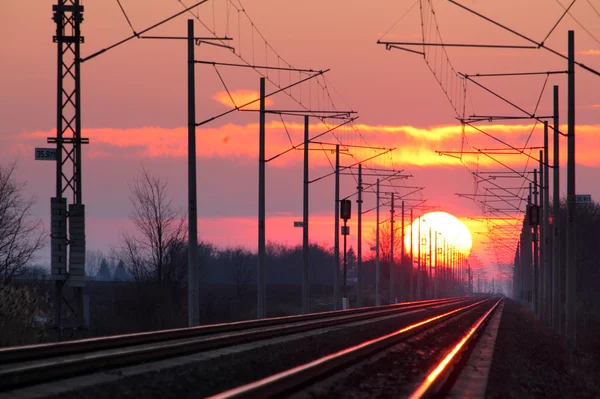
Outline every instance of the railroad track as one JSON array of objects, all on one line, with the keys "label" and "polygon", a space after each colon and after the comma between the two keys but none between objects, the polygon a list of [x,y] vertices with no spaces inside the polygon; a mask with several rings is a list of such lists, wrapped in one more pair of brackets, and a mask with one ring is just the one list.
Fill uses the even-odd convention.
[{"label": "railroad track", "polygon": [[331,379],[368,358],[378,355],[392,347],[401,343],[416,335],[425,333],[440,324],[471,314],[475,311],[484,312],[482,316],[477,316],[474,322],[469,322],[468,327],[456,335],[455,343],[443,350],[444,355],[435,365],[431,366],[422,380],[408,384],[413,387],[410,394],[388,392],[388,396],[408,397],[412,399],[437,396],[444,390],[442,396],[449,392],[454,381],[450,384],[447,383],[451,376],[456,377],[462,365],[458,363],[465,350],[471,346],[482,331],[502,300],[498,298],[485,298],[407,326],[392,333],[365,342],[282,372],[210,397],[210,399],[227,399],[285,397],[320,397],[319,393],[315,393],[314,386],[327,379]]},{"label": "railroad track", "polygon": [[469,299],[460,298],[411,302],[372,308],[365,308],[265,319],[145,333],[124,335],[47,344],[0,349],[0,392],[81,375],[206,351],[330,327],[389,316],[410,314],[433,309],[439,310],[460,305]]}]

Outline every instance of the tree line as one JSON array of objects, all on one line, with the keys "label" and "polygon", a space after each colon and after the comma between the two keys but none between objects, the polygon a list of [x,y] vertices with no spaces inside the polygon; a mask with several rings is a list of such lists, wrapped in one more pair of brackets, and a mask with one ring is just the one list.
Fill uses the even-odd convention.
[{"label": "tree line", "polygon": [[[92,315],[98,324],[97,334],[131,332],[185,326],[187,311],[187,227],[185,213],[174,205],[168,194],[167,181],[142,170],[130,186],[130,216],[134,229],[121,233],[121,244],[107,254],[97,251],[87,251],[87,272],[91,279],[102,281],[114,280],[116,285],[109,294],[98,293],[91,301]],[[52,314],[51,293],[15,283],[18,278],[36,279],[48,272],[35,264],[35,256],[48,242],[48,233],[30,211],[36,198],[24,196],[25,184],[15,178],[15,164],[0,167],[0,331],[20,331],[16,334],[23,339],[26,330],[38,335],[40,314]],[[226,321],[254,317],[254,293],[257,271],[257,254],[244,247],[217,248],[214,244],[201,241],[197,247],[200,284],[217,286],[203,291],[204,322]],[[596,333],[600,327],[600,297],[597,293],[600,279],[600,204],[577,206],[578,278],[578,332],[581,344],[600,355],[600,341]],[[266,273],[268,285],[299,286],[301,282],[302,247],[269,242],[266,251]],[[327,307],[333,280],[333,248],[311,242],[309,250],[309,278],[311,285],[324,287],[316,296]],[[394,261],[399,275],[408,276],[410,268],[408,257],[401,263],[402,240],[398,228],[391,232],[389,224],[383,224],[380,233],[380,278],[382,299],[387,297],[390,272],[390,236],[395,236]],[[374,304],[375,264],[373,251],[365,250],[363,254],[361,277],[365,305]],[[278,312],[294,313],[300,309],[300,299],[291,294],[289,289],[284,289],[278,298]],[[349,276],[356,276],[357,259],[354,249],[350,248],[347,253]],[[395,293],[407,293],[408,280],[396,281]],[[374,245],[374,231],[366,240],[370,247]],[[566,219],[565,204],[561,204],[561,219]],[[102,295],[111,297],[112,304],[108,306]],[[0,344],[7,341],[0,333]]]}]

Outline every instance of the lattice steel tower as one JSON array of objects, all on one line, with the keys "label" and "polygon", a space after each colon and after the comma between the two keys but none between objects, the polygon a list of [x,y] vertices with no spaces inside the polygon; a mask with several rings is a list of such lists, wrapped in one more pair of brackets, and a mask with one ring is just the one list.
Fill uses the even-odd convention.
[{"label": "lattice steel tower", "polygon": [[[63,288],[65,284],[74,289],[74,306],[70,306],[75,316],[75,325],[70,327],[83,327],[83,288],[85,284],[85,208],[82,201],[81,156],[81,144],[87,144],[90,140],[81,138],[80,56],[80,45],[85,41],[80,32],[84,9],[79,0],[57,0],[57,4],[53,6],[53,19],[56,24],[56,35],[52,38],[57,45],[57,121],[56,137],[48,138],[48,143],[56,144],[57,153],[56,160],[56,196],[51,199],[51,278],[56,281],[56,325],[60,332],[63,329],[61,307],[63,300]],[[72,204],[67,206],[67,196],[72,193]]]}]

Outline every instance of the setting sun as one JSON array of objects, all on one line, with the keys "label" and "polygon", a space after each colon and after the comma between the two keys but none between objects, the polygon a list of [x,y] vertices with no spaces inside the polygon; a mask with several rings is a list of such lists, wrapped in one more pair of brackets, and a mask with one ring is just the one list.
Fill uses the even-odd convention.
[{"label": "setting sun", "polygon": [[[443,212],[430,212],[414,220],[414,222],[406,228],[404,240],[408,253],[410,250],[410,245],[411,235],[413,241],[412,246],[413,254],[417,256],[419,249],[419,240],[421,243],[421,254],[429,254],[430,249],[429,240],[431,236],[431,247],[435,252],[436,244],[436,234],[438,253],[441,249],[448,248],[452,248],[468,256],[472,246],[472,238],[469,229],[458,219],[449,213]],[[411,234],[411,228],[414,228],[414,234]]]}]

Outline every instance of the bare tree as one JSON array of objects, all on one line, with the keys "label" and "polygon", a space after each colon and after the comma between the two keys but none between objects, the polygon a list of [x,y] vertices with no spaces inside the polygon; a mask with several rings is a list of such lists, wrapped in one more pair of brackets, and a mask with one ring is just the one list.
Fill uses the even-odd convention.
[{"label": "bare tree", "polygon": [[135,234],[123,233],[123,239],[124,245],[121,251],[121,257],[127,270],[136,281],[151,280],[171,283],[181,279],[181,271],[174,268],[183,269],[187,268],[187,260],[182,254],[186,248],[185,244],[187,225],[180,211],[175,210],[171,201],[167,196],[167,181],[150,175],[146,170],[142,169],[140,176],[135,179],[132,187],[130,199],[132,206],[130,218],[136,229]]},{"label": "bare tree", "polygon": [[228,265],[231,277],[236,289],[236,298],[240,301],[248,286],[252,281],[255,275],[252,261],[252,254],[244,248],[239,247],[237,248],[228,249],[221,253]]},{"label": "bare tree", "polygon": [[0,166],[0,282],[6,282],[17,276],[33,258],[35,253],[44,246],[45,233],[40,220],[31,220],[31,209],[36,201],[34,197],[24,198],[23,191],[27,184],[15,181],[14,174],[16,163],[6,166]]},{"label": "bare tree", "polygon": [[[389,261],[391,244],[391,223],[387,222],[382,224],[380,227],[380,234],[379,238],[380,248],[380,259],[383,263]],[[395,223],[394,230],[394,259],[397,263],[401,257],[402,245],[402,240],[401,227],[397,227],[399,223]],[[370,237],[367,242],[370,247],[375,247],[376,243],[376,230],[374,227],[371,232]],[[375,252],[373,250],[370,257],[375,258]]]},{"label": "bare tree", "polygon": [[100,250],[87,250],[85,260],[86,258],[86,274],[89,276],[97,276],[101,263],[104,258],[104,253]]}]

